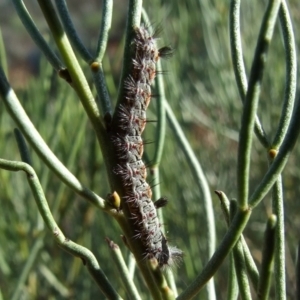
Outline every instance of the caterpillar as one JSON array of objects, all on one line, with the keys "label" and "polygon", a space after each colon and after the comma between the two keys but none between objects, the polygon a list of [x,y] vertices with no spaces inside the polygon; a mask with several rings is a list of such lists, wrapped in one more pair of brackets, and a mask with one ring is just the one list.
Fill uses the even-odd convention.
[{"label": "caterpillar", "polygon": [[142,159],[144,148],[144,143],[141,136],[145,128],[147,122],[146,115],[146,111],[151,99],[151,86],[157,73],[156,68],[156,63],[159,58],[170,55],[171,50],[168,46],[158,49],[156,45],[156,34],[151,34],[146,26],[142,25],[134,30],[134,36],[132,44],[132,64],[130,75],[125,79],[124,86],[124,101],[116,108],[116,119],[117,125],[112,140],[117,152],[118,163],[113,170],[120,177],[125,188],[125,195],[123,199],[128,206],[130,214],[130,219],[134,224],[136,232],[133,238],[140,238],[143,245],[146,258],[156,258],[161,268],[177,263],[182,258],[182,251],[175,247],[169,246],[166,238],[161,229],[157,214],[157,209],[165,205],[166,201],[164,199],[152,202],[152,190],[146,180],[147,174],[146,167]]}]

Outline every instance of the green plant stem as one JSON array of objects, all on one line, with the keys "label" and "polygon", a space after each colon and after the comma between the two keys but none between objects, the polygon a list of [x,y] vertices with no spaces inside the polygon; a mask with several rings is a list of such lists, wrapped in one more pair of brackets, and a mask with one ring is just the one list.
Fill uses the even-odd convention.
[{"label": "green plant stem", "polygon": [[111,29],[112,16],[113,8],[113,0],[105,0],[103,1],[102,14],[102,18],[100,32],[97,44],[96,55],[96,59],[98,62],[102,62],[107,45],[108,37],[109,30]]},{"label": "green plant stem", "polygon": [[[300,130],[300,117],[299,119],[300,111],[300,98],[298,98],[291,122],[289,128],[278,153],[262,180],[249,199],[249,205],[254,208],[266,195],[276,181],[279,176],[283,170],[285,166],[289,156],[298,138]],[[278,216],[278,215],[274,212]]]},{"label": "green plant stem", "polygon": [[108,34],[111,27],[112,16],[113,6],[113,0],[104,0],[103,2],[102,15],[102,19],[99,38],[98,40],[96,52],[96,60],[99,64],[99,68],[93,71],[93,77],[95,85],[99,98],[99,104],[101,111],[104,117],[107,113],[112,117],[112,110],[111,101],[108,92],[106,83],[103,72],[102,63],[103,58],[106,50],[108,38]]},{"label": "green plant stem", "polygon": [[83,60],[89,63],[93,61],[93,60],[92,56],[88,50],[84,45],[77,33],[72,21],[68,10],[67,5],[65,0],[55,0],[56,7],[60,17],[60,19],[62,23],[70,41],[75,49],[79,53]]},{"label": "green plant stem", "polygon": [[250,159],[255,119],[258,103],[260,92],[260,88],[262,80],[269,45],[271,41],[281,1],[279,0],[270,0],[264,16],[260,31],[253,61],[251,69],[248,88],[245,99],[244,104],[241,125],[239,142],[237,176],[238,198],[239,205],[243,210],[247,207],[249,188]]},{"label": "green plant stem", "polygon": [[240,293],[241,299],[246,300],[251,300],[250,286],[249,283],[246,268],[244,256],[243,249],[241,242],[239,240],[233,250],[233,254],[235,265],[236,275]]},{"label": "green plant stem", "polygon": [[273,271],[273,267],[275,247],[275,230],[277,219],[275,215],[269,217],[266,228],[264,240],[264,244],[262,254],[262,259],[260,276],[259,281],[257,287],[257,291],[258,299],[265,300],[269,299],[269,291],[271,283]]},{"label": "green plant stem", "polygon": [[102,114],[105,118],[108,114],[109,116],[109,122],[111,121],[112,111],[111,101],[109,95],[107,88],[106,82],[103,71],[102,66],[102,64],[98,64],[98,68],[92,68],[92,73],[94,82],[97,92],[98,97],[96,99]]},{"label": "green plant stem", "polygon": [[[257,267],[247,244],[243,235],[243,233],[240,238],[241,245],[243,249],[243,254],[245,263],[247,270],[247,272],[250,278],[253,285],[253,286],[257,286],[259,278],[259,273]],[[225,193],[221,191],[215,191],[215,192],[218,196],[221,202],[221,206],[227,225],[228,227],[230,223],[230,202],[227,197]]]},{"label": "green plant stem", "polygon": [[59,160],[49,148],[32,123],[21,105],[14,92],[10,87],[1,67],[0,68],[0,94],[8,112],[16,123],[19,129],[36,152],[51,170],[67,185],[77,193],[97,207],[101,209],[109,209],[106,205],[104,200],[81,184],[78,180]]},{"label": "green plant stem", "polygon": [[136,268],[136,262],[132,253],[129,253],[128,258],[127,267],[128,267],[130,279],[133,280]]},{"label": "green plant stem", "polygon": [[227,294],[227,300],[236,300],[238,297],[239,292],[238,287],[235,269],[233,254],[231,253],[229,256],[229,268]]},{"label": "green plant stem", "polygon": [[71,85],[75,90],[90,120],[97,135],[98,139],[101,139],[104,134],[105,130],[102,123],[100,119],[100,113],[96,103],[89,87],[88,83],[76,58],[71,46],[59,20],[51,1],[46,1],[38,0],[38,2],[46,20],[55,42],[61,54],[69,72],[71,76],[72,80]]},{"label": "green plant stem", "polygon": [[[101,36],[104,41],[100,41],[102,54],[101,61],[98,56],[96,60],[93,57],[84,45],[81,40],[77,33],[73,23],[70,16],[65,0],[55,0],[56,6],[61,20],[65,30],[72,44],[82,58],[89,64],[95,61],[97,61],[99,64],[97,68],[93,68],[92,72],[96,89],[99,96],[98,102],[103,117],[108,111],[111,115],[112,111],[110,100],[108,93],[106,84],[101,63],[106,48],[108,36],[108,32],[110,28],[111,24],[112,6],[112,1],[110,0],[104,2],[102,18]],[[97,56],[98,54],[98,48],[97,50]]]},{"label": "green plant stem", "polygon": [[175,280],[175,278],[174,274],[171,269],[167,269],[166,272],[165,276],[169,285],[170,285],[171,290],[173,291],[174,297],[177,297],[178,296],[178,292]]},{"label": "green plant stem", "polygon": [[162,297],[163,300],[175,300],[175,297],[173,291],[169,288],[164,276],[159,267],[156,259],[150,259],[146,261],[149,268],[152,272],[152,276],[154,277],[158,287],[161,293]]},{"label": "green plant stem", "polygon": [[256,265],[254,260],[252,256],[248,246],[242,234],[241,239],[241,243],[243,247],[245,263],[246,265],[248,275],[253,285],[253,286],[257,286],[259,279],[259,272]]},{"label": "green plant stem", "polygon": [[272,143],[272,147],[278,150],[284,138],[290,122],[292,114],[295,99],[296,89],[297,68],[296,49],[295,41],[294,36],[292,24],[287,6],[286,1],[282,0],[279,12],[279,18],[283,34],[283,39],[285,48],[286,58],[286,76],[284,101],[281,115],[279,123],[274,139]]},{"label": "green plant stem", "polygon": [[123,282],[127,292],[127,295],[133,300],[139,300],[141,299],[135,285],[133,281],[130,277],[127,267],[122,254],[120,250],[119,246],[112,241],[108,239],[106,239],[109,247],[111,251],[110,252],[111,255],[117,267],[119,276],[121,277],[122,282]]},{"label": "green plant stem", "polygon": [[[230,22],[229,20],[230,28],[230,40],[232,60],[235,76],[238,88],[242,102],[244,102],[246,97],[248,86],[247,78],[245,68],[243,57],[243,52],[242,48],[240,24],[240,0],[231,0],[230,5]],[[269,142],[266,134],[258,117],[259,116],[255,116],[255,128],[254,128],[256,135],[264,147],[268,149],[269,147]]]},{"label": "green plant stem", "polygon": [[110,299],[121,299],[119,296],[110,284],[100,267],[95,257],[91,251],[84,247],[77,244],[66,238],[58,226],[53,217],[38,178],[33,168],[27,164],[22,162],[4,160],[0,158],[0,168],[15,172],[18,171],[24,171],[27,175],[27,179],[40,213],[49,230],[50,230],[59,246],[69,253],[82,259],[83,263],[86,265],[89,272],[103,293]]},{"label": "green plant stem", "polygon": [[44,234],[40,234],[37,238],[34,244],[31,249],[30,254],[26,261],[25,265],[19,277],[16,287],[15,286],[14,292],[10,299],[12,300],[16,300],[20,299],[23,289],[24,285],[33,266],[36,262],[38,256],[44,244]]},{"label": "green plant stem", "polygon": [[172,110],[167,101],[164,102],[165,105],[167,117],[173,131],[176,136],[185,155],[189,164],[201,194],[202,198],[203,198],[205,214],[207,218],[208,233],[208,237],[209,257],[214,253],[215,247],[215,224],[213,210],[211,195],[207,181],[200,164],[197,158],[185,136]]},{"label": "green plant stem", "polygon": [[166,115],[164,102],[166,101],[165,96],[163,78],[162,80],[161,69],[161,63],[162,62],[158,61],[157,66],[157,73],[158,73],[155,79],[156,89],[158,96],[156,99],[157,109],[157,122],[155,142],[155,148],[154,152],[153,163],[150,165],[154,166],[152,167],[159,166],[161,159],[163,151],[165,139],[166,127]]},{"label": "green plant stem", "polygon": [[[78,154],[79,153],[82,146],[82,142],[84,138],[86,131],[86,126],[82,126],[87,122],[85,115],[82,115],[82,120],[80,120],[76,126],[77,127],[76,134],[73,140],[72,147],[65,162],[66,167],[70,166],[70,167],[75,165],[77,164]],[[54,217],[60,217],[58,212],[61,204],[61,202],[64,197],[66,190],[66,186],[62,183],[61,183],[58,188],[56,193],[56,197],[53,204],[52,205],[52,212]],[[43,185],[45,191],[46,189],[47,191],[47,187]],[[70,201],[72,201],[71,198]]]},{"label": "green plant stem", "polygon": [[219,198],[221,206],[222,212],[225,218],[226,224],[229,228],[230,222],[230,202],[228,198],[224,192],[222,191],[218,191],[216,190],[215,192],[216,194]]},{"label": "green plant stem", "polygon": [[[211,196],[208,184],[200,164],[196,156],[186,138],[172,110],[167,101],[164,102],[168,120],[175,135],[186,157],[191,169],[203,200],[206,219],[207,229],[208,259],[212,256],[215,250],[215,223],[213,211],[212,202]],[[208,292],[210,299],[215,299],[215,292],[213,280],[211,280],[208,286]]]},{"label": "green plant stem", "polygon": [[114,289],[110,283],[101,269],[95,257],[91,251],[86,248],[79,245],[65,238],[61,232],[55,231],[53,233],[55,236],[57,233],[57,239],[60,239],[59,246],[67,252],[82,259],[88,270],[90,274],[98,285],[101,290],[105,296],[109,299],[122,299]]},{"label": "green plant stem", "polygon": [[[236,276],[239,288],[239,292],[242,300],[251,300],[250,285],[248,279],[246,268],[245,260],[244,256],[243,245],[240,238],[233,249],[233,255],[235,267]],[[237,202],[233,200],[230,203],[230,220],[232,220],[236,212],[237,208]]]},{"label": "green plant stem", "polygon": [[[150,168],[150,170],[152,181],[151,179],[152,185],[153,199],[156,200],[160,199],[161,198],[160,179],[160,174],[158,166],[157,166],[153,168]],[[161,224],[164,224],[163,214],[162,213],[162,209],[158,209],[160,210],[157,210],[157,213]],[[165,230],[164,225],[161,229],[161,230],[165,235]]]},{"label": "green plant stem", "polygon": [[39,31],[36,26],[26,8],[22,0],[13,0],[13,3],[20,19],[30,35],[36,44],[46,57],[47,59],[56,71],[58,71],[64,68],[63,64],[60,60],[54,53],[48,45]]},{"label": "green plant stem", "polygon": [[219,246],[212,257],[208,262],[201,272],[194,280],[176,299],[181,300],[192,299],[203,287],[207,282],[215,273],[219,268],[225,258],[233,248],[238,240],[246,225],[250,217],[251,213],[251,209],[243,210],[242,211],[239,207],[238,210],[234,217],[226,234],[223,238]]},{"label": "green plant stem", "polygon": [[282,178],[280,174],[277,180],[274,185],[272,193],[272,204],[273,212],[277,218],[277,223],[275,229],[275,246],[274,261],[275,281],[275,285],[276,295],[275,299],[282,300],[286,299],[286,289],[285,254],[285,245],[284,212],[283,199]]},{"label": "green plant stem", "polygon": [[44,15],[55,41],[58,48],[65,62],[71,77],[71,85],[75,90],[85,110],[94,129],[102,151],[103,157],[105,157],[105,163],[108,176],[111,186],[114,186],[115,176],[113,172],[114,153],[111,149],[112,145],[109,137],[102,121],[99,110],[90,89],[87,81],[75,56],[66,35],[63,30],[51,1],[47,1],[39,0],[38,2]]},{"label": "green plant stem", "polygon": [[15,136],[18,146],[19,151],[21,156],[22,161],[32,166],[32,160],[30,155],[29,150],[26,144],[24,137],[21,132],[18,128],[15,128],[14,131]]}]

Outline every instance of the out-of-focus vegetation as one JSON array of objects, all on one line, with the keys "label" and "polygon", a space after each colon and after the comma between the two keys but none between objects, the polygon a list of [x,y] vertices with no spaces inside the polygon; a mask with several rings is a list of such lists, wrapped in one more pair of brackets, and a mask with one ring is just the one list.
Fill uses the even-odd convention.
[{"label": "out-of-focus vegetation", "polygon": [[[210,1],[156,1],[144,3],[154,25],[161,28],[161,44],[170,44],[175,50],[172,58],[163,62],[166,95],[199,159],[206,175],[213,195],[216,189],[224,191],[231,199],[236,197],[236,173],[238,138],[242,106],[235,81],[230,54],[228,16],[228,3],[220,0]],[[59,249],[48,232],[44,233],[44,226],[28,186],[22,174],[0,171],[0,287],[3,299],[10,299],[18,287],[25,264],[32,257],[32,265],[21,289],[22,295],[19,299],[99,299],[99,290],[83,267],[82,262]],[[103,197],[110,192],[106,177],[105,166],[93,132],[79,101],[66,83],[59,79],[45,60],[40,58],[38,73],[19,86],[18,96],[31,119],[52,150],[69,169],[87,186]],[[168,129],[161,169],[161,193],[169,199],[169,205],[164,211],[164,220],[169,239],[185,253],[183,263],[174,272],[180,274],[176,280],[179,291],[185,288],[199,272],[206,259],[206,235],[201,231],[205,228],[201,198],[192,178],[183,153],[179,150],[170,130]],[[96,209],[64,186],[32,152],[33,165],[40,179],[51,208],[58,223],[67,236],[92,250],[97,257],[101,266],[120,294],[126,298],[124,290],[109,254],[105,237],[111,238],[120,245],[125,257],[129,257],[128,250],[123,246],[118,225],[109,217]],[[295,292],[295,264],[300,222],[300,175],[299,168],[300,148],[297,144],[283,175],[285,206],[287,281],[288,298],[292,299]],[[285,74],[284,52],[279,25],[275,32],[270,49],[258,112],[268,136],[272,137],[277,124],[283,99]],[[125,5],[121,0],[114,4],[113,26],[104,64],[111,97],[115,102],[122,57],[122,37],[125,19]],[[245,61],[248,69],[252,60],[260,24],[266,3],[258,1],[242,1],[241,18]],[[8,59],[8,70],[13,88],[17,57],[10,56],[10,48],[7,39],[13,44],[13,48],[22,49],[24,41],[29,40],[9,1],[1,4],[3,11],[12,11],[9,19],[1,13],[0,22]],[[258,265],[261,259],[262,237],[271,207],[270,195],[253,212],[244,236]],[[74,21],[87,44],[93,45],[100,20],[100,5],[93,0],[80,11],[77,1],[69,1],[69,6],[76,17]],[[13,133],[14,124],[0,101],[0,157],[19,161],[19,155]],[[255,138],[251,166],[251,190],[258,183],[267,169],[267,154]],[[215,277],[217,299],[224,299],[227,281],[226,261]],[[217,196],[213,196],[218,242],[227,230]],[[298,31],[300,20],[298,0],[289,3],[294,25],[296,42],[299,46],[300,35]],[[149,119],[155,119],[155,99],[150,106]],[[151,138],[151,127],[156,125],[150,123],[146,137]],[[198,294],[198,299],[205,299],[205,292]],[[146,145],[146,152],[151,153],[151,145]],[[138,285],[143,286],[142,280],[137,276]],[[141,299],[147,299],[146,293]],[[16,33],[20,30],[22,35]]]}]

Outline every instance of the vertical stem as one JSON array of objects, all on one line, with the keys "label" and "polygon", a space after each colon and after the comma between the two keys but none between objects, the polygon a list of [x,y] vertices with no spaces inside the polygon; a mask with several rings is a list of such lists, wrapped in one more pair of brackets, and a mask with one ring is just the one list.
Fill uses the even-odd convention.
[{"label": "vertical stem", "polygon": [[296,48],[295,41],[292,24],[286,2],[282,1],[280,8],[279,14],[279,18],[282,31],[283,35],[283,39],[285,48],[286,64],[286,70],[285,89],[284,100],[283,104],[282,111],[279,123],[272,145],[273,148],[278,149],[280,146],[286,134],[292,115],[293,108],[295,100],[296,89],[297,71],[297,67]]},{"label": "vertical stem", "polygon": [[257,287],[257,291],[258,299],[265,300],[269,299],[269,291],[271,283],[273,272],[274,253],[275,247],[275,230],[277,221],[277,217],[275,215],[271,215],[268,220],[265,232],[264,243],[263,247],[262,256],[261,271],[259,281]]},{"label": "vertical stem", "polygon": [[269,45],[271,41],[281,1],[279,0],[270,0],[263,19],[252,65],[251,70],[248,89],[244,103],[241,126],[240,133],[238,155],[237,180],[238,194],[238,202],[241,208],[245,209],[248,204],[249,183],[250,159],[255,119],[260,93],[260,88],[264,70]]},{"label": "vertical stem", "polygon": [[277,217],[277,225],[275,228],[275,246],[274,263],[275,279],[276,299],[281,300],[286,299],[286,287],[285,264],[285,247],[284,224],[284,208],[283,203],[282,182],[282,178],[280,174],[277,180],[275,184],[274,184],[272,197],[273,199],[273,212]]},{"label": "vertical stem", "polygon": [[227,296],[226,300],[236,300],[238,297],[238,292],[239,294],[237,280],[236,275],[234,262],[233,253],[231,253],[229,257],[229,272],[228,277]]},{"label": "vertical stem", "polygon": [[[204,174],[201,166],[197,158],[185,136],[172,110],[167,101],[165,101],[165,106],[166,110],[167,118],[170,123],[172,129],[177,138],[182,149],[187,159],[193,174],[196,179],[197,184],[201,195],[203,199],[206,220],[207,228],[208,257],[210,258],[214,254],[215,248],[215,221],[214,217],[212,201],[210,191],[207,180]],[[210,299],[215,299],[215,291],[213,278],[208,285],[208,292]]]},{"label": "vertical stem", "polygon": [[[230,27],[230,39],[231,51],[233,67],[238,88],[242,102],[244,102],[247,93],[248,85],[244,62],[243,58],[243,54],[241,38],[240,19],[240,0],[232,0],[230,4],[230,19],[229,23]],[[268,149],[269,145],[267,136],[258,117],[256,115],[255,120],[255,131],[256,135],[264,147]]]}]

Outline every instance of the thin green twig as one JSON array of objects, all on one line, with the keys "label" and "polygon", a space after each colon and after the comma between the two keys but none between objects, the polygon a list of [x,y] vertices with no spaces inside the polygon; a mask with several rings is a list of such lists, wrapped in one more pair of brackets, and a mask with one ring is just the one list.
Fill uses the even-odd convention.
[{"label": "thin green twig", "polygon": [[74,175],[64,166],[50,149],[38,132],[27,115],[14,92],[11,88],[0,65],[0,94],[8,112],[16,123],[19,129],[36,152],[51,170],[67,185],[84,198],[100,209],[106,209],[105,201],[97,195],[82,185]]},{"label": "thin green twig", "polygon": [[60,60],[51,49],[37,28],[35,24],[25,6],[22,0],[13,0],[13,3],[21,21],[33,40],[46,57],[47,59],[56,71],[58,71],[65,68]]},{"label": "thin green twig", "polygon": [[[207,232],[208,254],[208,259],[213,255],[215,248],[215,224],[211,196],[208,184],[200,164],[194,153],[183,132],[172,110],[167,101],[164,101],[166,112],[167,117],[172,129],[178,140],[190,166],[192,172],[195,178],[201,195],[203,200],[205,212],[207,228]],[[211,297],[215,297],[215,293],[214,284],[212,280],[209,286],[208,292]]]},{"label": "thin green twig", "polygon": [[233,254],[231,253],[229,257],[229,266],[227,292],[227,300],[236,300],[238,297],[239,292],[238,287],[235,269]]},{"label": "thin green twig", "polygon": [[236,276],[239,288],[239,292],[242,300],[250,300],[252,299],[250,291],[250,286],[247,274],[245,261],[243,249],[241,241],[239,240],[233,250],[233,255],[235,264]]},{"label": "thin green twig", "polygon": [[103,41],[98,40],[101,45],[101,54],[97,51],[97,57],[95,61],[94,57],[90,53],[81,40],[77,33],[69,13],[67,5],[65,0],[55,0],[56,6],[66,33],[72,44],[82,58],[91,66],[91,70],[93,75],[95,86],[99,97],[98,101],[102,116],[106,116],[104,115],[109,112],[111,115],[112,111],[111,104],[106,85],[101,62],[106,48],[108,36],[109,29],[111,24],[112,6],[112,1],[108,0],[103,3],[103,8],[101,30],[101,38],[103,38]]},{"label": "thin green twig", "polygon": [[130,299],[137,300],[141,300],[137,289],[133,281],[130,277],[127,267],[120,249],[119,246],[112,241],[107,238],[106,238],[108,245],[110,249],[110,253],[117,267],[119,276],[121,277],[121,281],[123,282],[126,289],[127,293],[130,298]]},{"label": "thin green twig", "polygon": [[206,223],[208,227],[208,243],[209,251],[208,255],[209,257],[214,253],[215,245],[215,225],[213,209],[211,196],[209,187],[207,181],[200,164],[197,158],[185,136],[172,110],[167,101],[165,101],[166,114],[171,127],[179,142],[181,147],[185,154],[188,161],[193,174],[196,179],[196,182],[200,191],[204,204],[205,215],[207,219]]},{"label": "thin green twig", "polygon": [[242,234],[241,239],[241,243],[243,247],[245,263],[246,265],[248,275],[253,285],[253,286],[257,286],[257,285],[259,278],[259,272],[257,268],[256,264],[252,256],[249,248]]},{"label": "thin green twig", "polygon": [[[229,20],[230,28],[230,40],[232,60],[235,76],[241,99],[244,103],[246,97],[248,86],[247,77],[243,58],[243,54],[241,38],[240,21],[240,0],[232,0],[230,3],[230,22]],[[269,148],[269,142],[266,134],[258,117],[259,116],[255,116],[255,127],[254,129],[257,136],[260,141],[265,148]]]},{"label": "thin green twig", "polygon": [[251,151],[253,136],[253,131],[255,122],[255,118],[260,94],[260,88],[262,80],[269,45],[271,41],[278,13],[281,1],[279,0],[270,0],[263,19],[259,35],[254,57],[251,69],[248,88],[245,99],[244,104],[241,125],[239,142],[237,175],[238,201],[239,205],[242,209],[246,208],[248,204],[249,182],[250,160]]},{"label": "thin green twig", "polygon": [[156,132],[155,143],[155,147],[153,161],[151,165],[152,168],[157,167],[159,166],[163,152],[164,144],[165,140],[166,124],[166,115],[164,102],[166,101],[165,96],[164,85],[161,73],[161,63],[162,62],[158,61],[157,66],[157,75],[155,79],[155,83],[156,89],[158,96],[156,99],[156,103],[157,113],[156,112],[157,120]]},{"label": "thin green twig", "polygon": [[273,214],[275,214],[277,218],[277,223],[275,229],[275,247],[274,260],[275,282],[275,286],[276,294],[275,299],[282,300],[286,299],[286,272],[285,267],[286,269],[285,260],[285,242],[284,209],[283,197],[282,176],[279,174],[278,178],[273,187],[272,194],[272,202]]},{"label": "thin green twig", "polygon": [[280,146],[284,138],[290,122],[294,105],[295,100],[296,88],[297,68],[296,49],[295,41],[292,24],[287,6],[286,1],[282,0],[279,12],[279,18],[282,30],[285,49],[286,59],[286,73],[285,92],[284,99],[281,116],[277,130],[274,139],[272,143],[272,148],[279,149]]},{"label": "thin green twig", "polygon": [[21,156],[22,161],[32,166],[32,160],[29,152],[29,148],[27,147],[26,142],[23,135],[22,135],[21,131],[17,128],[15,128],[14,131],[15,136],[18,146],[19,151]]},{"label": "thin green twig", "polygon": [[209,251],[208,255],[209,257],[214,253],[215,245],[215,225],[213,209],[211,196],[209,187],[207,181],[200,164],[197,158],[185,136],[172,110],[167,101],[164,102],[165,105],[167,117],[172,129],[178,140],[183,150],[190,165],[193,174],[196,179],[196,182],[200,191],[204,204],[205,214],[207,218],[208,234],[208,245]]},{"label": "thin green twig", "polygon": [[[242,300],[251,300],[250,286],[247,274],[245,261],[243,245],[240,238],[233,249],[233,254],[235,269],[237,281],[239,288],[239,292]],[[237,202],[233,200],[230,203],[230,219],[232,220],[236,212],[237,208]]]},{"label": "thin green twig", "polygon": [[130,277],[132,281],[133,279],[135,274],[136,266],[136,262],[132,253],[130,253],[129,252],[127,265],[129,273],[129,277]]},{"label": "thin green twig", "polygon": [[0,168],[15,172],[20,171],[24,171],[27,175],[27,179],[40,213],[49,230],[50,230],[59,246],[73,255],[82,259],[84,265],[86,265],[89,272],[103,293],[110,299],[122,299],[113,288],[100,267],[95,257],[91,251],[84,247],[77,244],[66,238],[58,226],[53,217],[38,178],[33,168],[29,165],[23,162],[11,161],[0,159]]},{"label": "thin green twig", "polygon": [[[112,114],[112,110],[111,101],[108,92],[106,83],[103,72],[102,63],[103,58],[106,50],[108,38],[108,34],[111,27],[112,16],[113,6],[113,2],[114,1],[110,0],[103,1],[102,14],[102,18],[100,32],[97,45],[95,62],[99,63],[99,68],[92,68],[93,73],[93,77],[95,85],[98,95],[99,99],[98,100],[101,112],[105,117],[108,113],[111,119]],[[90,65],[93,66],[93,64]]]},{"label": "thin green twig", "polygon": [[280,174],[283,170],[287,162],[289,156],[298,138],[300,131],[300,117],[299,119],[300,111],[300,98],[298,98],[297,101],[289,128],[278,153],[262,180],[249,199],[249,206],[254,207],[260,203],[260,202],[266,195],[272,187]]},{"label": "thin green twig", "polygon": [[265,300],[269,299],[269,291],[271,283],[273,271],[274,256],[275,248],[275,230],[277,219],[275,215],[271,215],[268,220],[265,232],[264,243],[262,254],[262,259],[260,276],[259,281],[257,287],[257,291],[258,299]]},{"label": "thin green twig", "polygon": [[113,0],[105,0],[103,1],[102,14],[102,18],[99,36],[97,44],[96,55],[96,59],[98,62],[102,62],[103,57],[106,50],[108,38],[108,34],[111,27],[112,16],[113,6]]},{"label": "thin green twig", "polygon": [[194,280],[176,299],[181,300],[192,299],[203,287],[219,268],[225,258],[233,248],[238,240],[246,225],[250,217],[251,213],[251,209],[243,210],[238,208],[238,210],[226,234],[223,238],[219,246],[212,257],[208,262],[201,272]]},{"label": "thin green twig", "polygon": [[[257,286],[259,278],[259,273],[257,267],[247,244],[243,235],[243,233],[240,238],[241,244],[244,254],[243,254],[247,271],[253,285],[253,286]],[[225,193],[221,191],[215,191],[215,192],[218,196],[221,202],[221,206],[227,225],[228,227],[230,223],[230,202]]]},{"label": "thin green twig", "polygon": [[105,121],[107,117],[108,118],[107,123],[110,124],[112,116],[112,107],[111,102],[107,88],[106,82],[103,71],[102,66],[103,65],[96,61],[94,61],[90,66],[92,73],[94,82],[97,92],[98,96],[96,100],[99,106],[101,113],[104,117]]},{"label": "thin green twig", "polygon": [[91,122],[99,140],[101,141],[104,137],[103,137],[105,130],[101,121],[100,117],[100,113],[97,105],[93,96],[86,78],[79,64],[68,39],[59,20],[55,10],[51,1],[46,1],[38,0],[41,9],[47,22],[56,44],[66,65],[71,77],[71,81],[70,83],[75,90]]},{"label": "thin green twig", "polygon": [[75,49],[86,62],[91,63],[93,59],[92,56],[88,50],[84,45],[82,41],[78,35],[70,16],[67,5],[65,0],[55,0],[55,3],[62,23],[70,41]]}]

